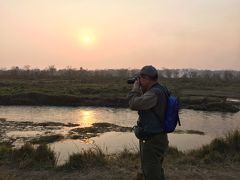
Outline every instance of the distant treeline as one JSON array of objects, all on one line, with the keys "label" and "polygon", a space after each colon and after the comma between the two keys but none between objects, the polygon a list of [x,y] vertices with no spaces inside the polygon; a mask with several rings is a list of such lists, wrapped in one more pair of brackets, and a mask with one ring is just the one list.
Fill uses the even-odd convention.
[{"label": "distant treeline", "polygon": [[[17,67],[13,67],[10,69],[3,69],[5,68],[0,69],[0,78],[15,78],[38,79],[46,78],[63,79],[77,79],[81,81],[92,81],[98,79],[98,80],[121,79],[126,79],[135,75],[140,69],[114,69],[92,70],[88,70],[81,67],[78,69],[69,67],[62,69],[56,69],[55,66],[50,66],[45,69],[31,69],[30,66],[26,66],[22,68]],[[158,70],[160,78],[179,78],[202,79],[211,80],[228,81],[240,81],[240,71],[228,70],[208,70],[186,69],[168,69],[164,68],[159,70]]]}]

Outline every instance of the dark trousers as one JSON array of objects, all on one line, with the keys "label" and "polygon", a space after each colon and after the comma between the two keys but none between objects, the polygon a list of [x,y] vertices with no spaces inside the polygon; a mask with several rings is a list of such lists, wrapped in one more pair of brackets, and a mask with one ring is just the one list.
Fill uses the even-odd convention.
[{"label": "dark trousers", "polygon": [[164,170],[162,166],[163,161],[165,153],[168,147],[168,138],[166,133],[162,133],[154,136],[149,139],[145,141],[144,140],[140,140],[140,149],[141,163],[143,174],[145,180],[163,180],[165,179],[164,174]]}]

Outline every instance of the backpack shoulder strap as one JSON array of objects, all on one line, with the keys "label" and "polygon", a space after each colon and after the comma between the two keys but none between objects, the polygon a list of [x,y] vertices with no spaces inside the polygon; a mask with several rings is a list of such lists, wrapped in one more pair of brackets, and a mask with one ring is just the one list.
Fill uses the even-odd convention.
[{"label": "backpack shoulder strap", "polygon": [[166,98],[166,108],[167,110],[168,101],[169,100],[167,100],[170,94],[166,87],[159,84],[158,85],[153,87],[151,90],[158,96],[158,100],[156,106],[155,105],[152,109],[151,107],[151,110],[156,117],[160,120],[161,118],[159,114],[157,113],[155,108],[159,105],[160,101],[159,103],[160,96],[165,96]]},{"label": "backpack shoulder strap", "polygon": [[[167,103],[166,101],[167,105],[165,106],[168,106],[168,99],[171,95],[171,92],[166,88],[168,87],[158,84],[161,86],[159,86],[161,89],[163,93],[166,97],[167,99]],[[160,117],[154,110],[154,108],[151,109],[155,116],[159,119],[160,119]],[[176,121],[178,121],[178,125],[181,126],[181,123],[179,118],[178,116],[178,120]],[[158,101],[157,105],[159,103]],[[167,107],[166,110],[167,112]],[[159,99],[158,100],[159,102]]]}]

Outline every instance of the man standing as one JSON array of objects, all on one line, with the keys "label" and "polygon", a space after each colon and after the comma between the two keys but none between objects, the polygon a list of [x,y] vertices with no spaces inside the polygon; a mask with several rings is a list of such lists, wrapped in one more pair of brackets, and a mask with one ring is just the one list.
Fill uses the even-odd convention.
[{"label": "man standing", "polygon": [[145,66],[141,69],[140,74],[135,82],[134,82],[132,90],[128,95],[129,101],[129,107],[133,110],[137,110],[139,115],[138,124],[134,129],[135,134],[139,140],[141,163],[143,174],[143,178],[146,180],[160,180],[165,179],[164,175],[164,171],[162,165],[165,153],[168,147],[168,139],[167,135],[162,128],[162,124],[167,106],[167,98],[169,94],[168,90],[162,86],[158,82],[158,73],[156,69],[152,66]]}]

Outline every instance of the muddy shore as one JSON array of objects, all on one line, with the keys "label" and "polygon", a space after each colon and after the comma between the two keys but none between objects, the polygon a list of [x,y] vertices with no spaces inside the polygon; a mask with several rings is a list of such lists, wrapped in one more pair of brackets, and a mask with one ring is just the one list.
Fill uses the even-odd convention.
[{"label": "muddy shore", "polygon": [[[94,137],[98,136],[104,133],[113,131],[118,132],[131,132],[133,127],[126,127],[104,122],[100,123],[94,123],[89,127],[82,127],[78,124],[68,123],[66,124],[58,122],[50,122],[36,123],[28,121],[21,122],[17,121],[9,121],[4,118],[0,118],[0,143],[6,142],[14,145],[18,144],[22,144],[28,142],[35,144],[40,144],[44,143],[46,144],[51,143],[62,140],[70,139],[74,139],[85,140]],[[201,131],[191,130],[175,130],[174,134],[175,133],[184,134],[193,134],[204,135],[205,133]]]}]

